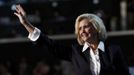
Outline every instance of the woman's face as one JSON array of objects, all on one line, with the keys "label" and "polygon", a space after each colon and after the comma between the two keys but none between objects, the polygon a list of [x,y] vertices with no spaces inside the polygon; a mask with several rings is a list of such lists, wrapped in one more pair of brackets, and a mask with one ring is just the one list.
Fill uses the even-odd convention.
[{"label": "woman's face", "polygon": [[96,37],[97,35],[98,37],[97,33],[98,33],[96,29],[94,27],[91,22],[90,23],[88,19],[84,19],[79,22],[79,26],[78,31],[79,29],[79,35],[81,39],[85,42],[88,42],[95,41]]}]

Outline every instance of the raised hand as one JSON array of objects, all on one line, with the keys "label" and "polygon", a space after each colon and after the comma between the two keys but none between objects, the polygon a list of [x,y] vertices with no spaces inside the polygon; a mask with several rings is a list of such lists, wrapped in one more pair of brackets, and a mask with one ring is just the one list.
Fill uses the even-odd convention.
[{"label": "raised hand", "polygon": [[15,11],[17,11],[13,13],[19,18],[21,24],[26,28],[29,33],[33,32],[34,30],[34,26],[30,24],[31,23],[27,20],[26,15],[26,13],[22,7],[21,5],[16,5]]},{"label": "raised hand", "polygon": [[19,18],[19,19],[22,24],[26,24],[27,20],[26,15],[26,13],[22,7],[23,6],[17,5],[16,4],[16,9],[15,10],[17,11],[13,13]]}]

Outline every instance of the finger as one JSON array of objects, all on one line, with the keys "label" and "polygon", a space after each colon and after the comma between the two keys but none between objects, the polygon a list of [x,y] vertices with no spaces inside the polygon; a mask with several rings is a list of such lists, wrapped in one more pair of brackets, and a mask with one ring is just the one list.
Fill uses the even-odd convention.
[{"label": "finger", "polygon": [[18,15],[18,13],[14,12],[15,15]]},{"label": "finger", "polygon": [[19,13],[20,13],[20,10],[17,4],[16,7],[16,12]]},{"label": "finger", "polygon": [[16,5],[16,9],[19,13],[20,12],[22,11],[22,7],[20,5]]},{"label": "finger", "polygon": [[25,13],[25,12],[23,8],[19,5],[17,5],[17,11],[19,14],[20,12],[22,16],[23,15],[24,17]]},{"label": "finger", "polygon": [[19,17],[19,14],[15,12],[14,14]]},{"label": "finger", "polygon": [[23,9],[21,5],[18,5],[18,7],[20,10],[24,10]]},{"label": "finger", "polygon": [[24,10],[21,5],[18,5],[19,10],[22,12],[24,12]]}]

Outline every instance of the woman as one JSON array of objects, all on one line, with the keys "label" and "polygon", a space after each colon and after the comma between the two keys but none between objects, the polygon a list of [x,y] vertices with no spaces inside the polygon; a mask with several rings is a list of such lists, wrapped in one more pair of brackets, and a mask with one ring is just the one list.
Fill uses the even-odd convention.
[{"label": "woman", "polygon": [[90,13],[83,14],[77,17],[75,24],[75,32],[78,42],[78,44],[73,44],[69,46],[62,43],[56,42],[53,40],[49,38],[38,29],[28,22],[25,11],[23,9],[20,5],[17,5],[16,8],[16,12],[14,13],[19,19],[22,25],[26,28],[29,33],[29,34],[28,38],[34,42],[36,42],[37,45],[48,47],[50,53],[51,53],[57,57],[66,60],[71,61],[75,69],[75,71],[76,75],[129,75],[129,72],[123,57],[120,47],[106,43],[107,35],[105,27],[103,21],[97,16],[93,14],[88,14]]}]

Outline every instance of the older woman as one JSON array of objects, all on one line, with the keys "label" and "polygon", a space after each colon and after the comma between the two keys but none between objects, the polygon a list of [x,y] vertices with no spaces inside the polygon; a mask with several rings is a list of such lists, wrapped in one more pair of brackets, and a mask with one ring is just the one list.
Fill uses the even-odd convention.
[{"label": "older woman", "polygon": [[108,44],[110,43],[106,43],[107,35],[107,34],[103,21],[97,16],[93,14],[88,14],[90,13],[83,14],[77,17],[75,25],[75,33],[77,37],[78,43],[79,44],[73,44],[69,46],[61,42],[61,43],[55,41],[49,38],[44,34],[36,27],[35,27],[31,24],[30,24],[26,18],[26,14],[22,7],[19,5],[17,5],[16,8],[16,12],[14,13],[19,19],[22,25],[26,28],[29,33],[29,34],[28,38],[37,44],[41,46],[49,47],[48,48],[50,53],[51,53],[57,57],[72,62],[73,65],[75,70],[76,75],[129,75],[129,72],[123,57],[121,52],[120,47],[113,45]]}]

